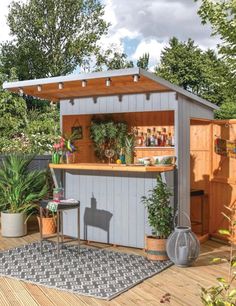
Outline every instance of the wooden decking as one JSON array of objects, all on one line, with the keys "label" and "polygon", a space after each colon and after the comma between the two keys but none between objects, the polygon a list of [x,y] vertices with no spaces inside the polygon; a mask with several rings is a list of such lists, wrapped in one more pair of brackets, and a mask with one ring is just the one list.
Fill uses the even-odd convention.
[{"label": "wooden decking", "polygon": [[[90,305],[88,306],[109,305],[125,305],[129,306],[136,305],[148,306],[155,305],[175,305],[186,306],[184,305],[195,306],[202,305],[199,296],[201,286],[209,286],[215,283],[215,277],[219,276],[226,275],[227,271],[225,264],[212,265],[208,264],[211,258],[221,255],[226,252],[227,246],[212,241],[208,241],[201,246],[201,255],[199,259],[193,267],[182,269],[174,266],[136,286],[111,301],[106,301],[68,293],[57,290],[44,288],[46,287],[33,285],[4,277],[0,277],[0,306],[9,305],[16,306],[20,305],[27,306],[41,305],[46,306],[53,306],[51,305],[63,306]],[[18,246],[27,243],[39,240],[39,233],[32,233],[22,238],[0,238],[0,247],[2,250]],[[106,245],[92,243],[91,246],[101,248],[106,248],[143,255],[144,254],[142,250],[120,247],[116,248]],[[166,293],[171,293],[171,299],[170,303],[160,304],[161,297]]]}]

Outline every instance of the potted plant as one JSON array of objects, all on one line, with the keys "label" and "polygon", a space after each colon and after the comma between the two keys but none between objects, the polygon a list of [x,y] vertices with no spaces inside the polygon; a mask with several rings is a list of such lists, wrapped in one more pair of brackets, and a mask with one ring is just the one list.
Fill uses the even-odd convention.
[{"label": "potted plant", "polygon": [[[43,209],[42,212],[43,212],[42,219],[42,234],[45,235],[51,235],[56,233],[56,228],[57,224],[56,217],[57,217],[55,213],[55,212],[48,209]],[[40,228],[40,218],[41,217],[37,216],[39,226]]]},{"label": "potted plant", "polygon": [[64,140],[64,149],[66,157],[66,162],[67,164],[76,162],[75,161],[75,155],[74,153],[79,150],[76,148],[75,141],[77,141],[79,139],[79,135],[77,131],[74,131],[71,135],[67,135],[65,134],[62,139]]},{"label": "potted plant", "polygon": [[155,187],[149,192],[150,194],[148,197],[144,196],[141,198],[143,203],[147,209],[149,225],[151,226],[152,230],[152,235],[146,237],[147,258],[151,260],[167,260],[168,258],[166,251],[166,241],[172,230],[173,224],[173,209],[170,204],[170,198],[172,195],[172,193],[165,182],[163,182],[160,175],[157,175],[157,183]]},{"label": "potted plant", "polygon": [[129,132],[125,138],[125,158],[126,164],[132,164],[134,163],[134,159],[135,143],[135,136],[133,132],[130,133]]},{"label": "potted plant", "polygon": [[52,159],[52,163],[55,164],[59,164],[61,161],[62,154],[65,143],[64,144],[64,139],[61,137],[53,146]]},{"label": "potted plant", "polygon": [[29,165],[34,157],[26,157],[18,155],[8,155],[2,162],[0,169],[0,197],[1,219],[1,228],[2,236],[9,237],[19,237],[27,234],[27,230],[26,223],[28,218],[34,211],[38,207],[37,202],[47,194],[48,190],[46,178],[46,171],[40,170],[30,170]]},{"label": "potted plant", "polygon": [[107,158],[106,153],[105,153],[107,149],[114,150],[114,157],[117,158],[119,157],[121,149],[125,147],[125,137],[127,134],[127,124],[124,122],[117,122],[113,121],[110,117],[104,116],[106,117],[101,119],[96,117],[92,119],[90,129],[90,137],[93,142],[95,154],[98,159],[104,163]]}]

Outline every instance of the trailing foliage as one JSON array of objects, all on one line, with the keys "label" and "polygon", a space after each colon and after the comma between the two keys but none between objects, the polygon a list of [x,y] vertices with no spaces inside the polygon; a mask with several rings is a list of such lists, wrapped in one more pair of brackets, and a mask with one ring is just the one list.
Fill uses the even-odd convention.
[{"label": "trailing foliage", "polygon": [[106,160],[105,151],[106,149],[111,148],[115,151],[116,156],[119,156],[121,148],[125,148],[125,137],[127,134],[127,124],[123,122],[115,122],[110,119],[103,120],[94,118],[91,123],[90,132],[90,136],[94,144],[94,148],[97,158],[102,161]]},{"label": "trailing foliage", "polygon": [[36,203],[46,195],[48,191],[46,171],[38,170],[29,171],[29,164],[33,161],[34,156],[29,157],[25,156],[17,155],[9,155],[4,159],[0,168],[0,207],[2,211],[6,211],[10,213],[17,213],[22,212],[27,213],[31,212],[34,207],[36,207]]},{"label": "trailing foliage", "polygon": [[164,239],[168,238],[172,230],[173,224],[173,210],[170,204],[170,198],[172,195],[172,193],[165,182],[163,182],[161,177],[159,174],[157,177],[157,183],[155,187],[151,190],[149,192],[150,195],[148,197],[144,196],[142,198],[142,202],[145,206],[147,208],[149,225],[151,226],[153,235],[159,238]]}]

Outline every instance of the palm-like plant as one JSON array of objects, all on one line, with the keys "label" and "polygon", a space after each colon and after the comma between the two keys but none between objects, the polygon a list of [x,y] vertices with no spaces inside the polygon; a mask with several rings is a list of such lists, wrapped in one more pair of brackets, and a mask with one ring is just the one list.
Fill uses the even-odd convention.
[{"label": "palm-like plant", "polygon": [[36,203],[46,195],[48,191],[46,171],[42,170],[35,170],[31,171],[29,168],[29,164],[33,161],[34,156],[9,155],[4,159],[0,168],[0,210],[10,213],[23,213],[28,214],[32,212],[33,208],[37,207]]},{"label": "palm-like plant", "polygon": [[132,164],[134,159],[135,142],[135,136],[134,132],[132,132],[128,134],[127,135],[125,138],[125,155],[126,163],[128,164]]}]

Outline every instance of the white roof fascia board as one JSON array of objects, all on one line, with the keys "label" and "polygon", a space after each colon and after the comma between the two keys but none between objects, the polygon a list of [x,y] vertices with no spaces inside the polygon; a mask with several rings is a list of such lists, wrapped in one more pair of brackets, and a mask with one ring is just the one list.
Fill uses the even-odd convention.
[{"label": "white roof fascia board", "polygon": [[18,87],[24,87],[41,85],[48,84],[64,82],[86,80],[96,79],[101,78],[106,78],[119,77],[132,75],[139,74],[140,70],[136,67],[137,68],[133,68],[114,70],[110,70],[103,72],[84,73],[82,74],[74,74],[66,76],[62,76],[37,79],[21,81],[3,83],[3,87],[4,89],[8,89]]},{"label": "white roof fascia board", "polygon": [[66,76],[62,76],[45,78],[30,80],[11,82],[7,82],[3,83],[3,88],[6,89],[17,88],[32,86],[64,82],[88,80],[96,79],[101,78],[107,78],[127,76],[132,75],[139,74],[144,76],[170,89],[171,90],[191,99],[194,101],[204,105],[209,108],[216,110],[220,108],[219,107],[200,97],[190,92],[189,92],[178,86],[173,84],[166,80],[156,75],[138,67],[123,69],[115,70],[108,70],[108,71],[78,74],[73,74]]}]

